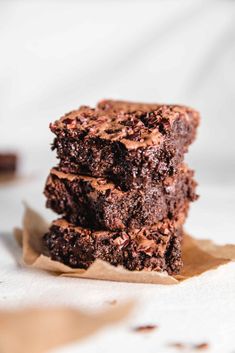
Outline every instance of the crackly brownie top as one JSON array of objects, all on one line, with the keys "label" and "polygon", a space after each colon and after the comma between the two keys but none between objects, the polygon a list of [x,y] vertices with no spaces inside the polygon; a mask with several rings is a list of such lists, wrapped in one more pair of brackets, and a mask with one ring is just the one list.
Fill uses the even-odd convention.
[{"label": "crackly brownie top", "polygon": [[[186,125],[198,126],[199,114],[195,111],[186,107],[175,105],[153,105],[132,103],[114,102],[115,106],[100,103],[97,108],[91,108],[86,106],[82,106],[77,110],[72,111],[50,125],[51,130],[58,135],[62,131],[69,131],[70,137],[77,137],[88,138],[97,137],[105,140],[118,141],[122,142],[126,147],[132,149],[144,146],[160,145],[168,133],[170,133],[173,125],[176,120],[183,120]],[[133,109],[121,109],[125,105],[133,107]],[[120,106],[120,109],[115,107]]]},{"label": "crackly brownie top", "polygon": [[[160,112],[162,107],[166,108],[164,112],[166,114],[165,118],[168,118],[168,112],[166,109],[167,107],[170,111],[173,110],[182,114],[188,115],[188,121],[192,121],[196,127],[199,123],[199,118],[200,120],[199,112],[187,106],[179,105],[168,104],[146,103],[134,102],[118,100],[112,100],[106,99],[101,101],[97,103],[97,108],[105,111],[109,111],[130,113],[134,113],[140,111],[147,113],[158,111]],[[183,116],[180,117],[183,118]]]}]

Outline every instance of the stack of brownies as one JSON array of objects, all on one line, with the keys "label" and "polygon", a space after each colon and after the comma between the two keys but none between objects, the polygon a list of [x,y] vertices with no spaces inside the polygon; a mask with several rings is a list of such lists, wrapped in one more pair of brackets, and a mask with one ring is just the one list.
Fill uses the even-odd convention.
[{"label": "stack of brownies", "polygon": [[193,178],[193,172],[183,162],[184,156],[195,137],[199,121],[199,113],[190,108],[176,105],[143,104],[108,100],[99,102],[95,109],[85,106],[67,114],[50,125],[51,131],[56,135],[53,145],[59,159],[59,165],[52,169],[46,183],[45,192],[47,199],[47,206],[63,217],[53,222],[44,239],[48,254],[53,259],[74,267],[86,269],[98,258],[116,266],[121,265],[130,270],[166,271],[170,274],[177,274],[182,266],[181,249],[183,234],[183,227],[188,211],[190,202],[197,198],[195,191],[196,184]]}]

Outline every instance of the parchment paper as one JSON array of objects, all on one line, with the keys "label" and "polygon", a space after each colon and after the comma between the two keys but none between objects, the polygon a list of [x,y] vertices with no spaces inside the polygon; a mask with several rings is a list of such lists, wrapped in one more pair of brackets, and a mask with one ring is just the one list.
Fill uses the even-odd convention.
[{"label": "parchment paper", "polygon": [[0,349],[1,353],[41,353],[65,344],[75,341],[79,341],[97,331],[107,325],[115,324],[125,318],[130,312],[133,306],[132,302],[127,304],[118,305],[110,309],[97,314],[87,314],[71,308],[32,308],[10,311],[0,311]]},{"label": "parchment paper", "polygon": [[18,242],[22,245],[23,253],[22,259],[24,264],[31,267],[53,272],[59,275],[95,279],[128,282],[164,284],[176,284],[183,280],[199,275],[207,271],[215,269],[219,266],[227,263],[235,259],[235,245],[229,245],[219,246],[208,240],[198,240],[186,234],[184,235],[183,250],[183,258],[184,266],[180,274],[176,276],[170,276],[166,273],[153,272],[147,271],[130,271],[125,269],[121,266],[115,267],[101,260],[96,260],[87,270],[79,269],[74,269],[56,261],[51,260],[46,254],[46,250],[43,246],[42,237],[47,231],[49,226],[45,220],[36,212],[30,208],[26,206],[23,222],[23,230],[15,229],[15,236]]}]

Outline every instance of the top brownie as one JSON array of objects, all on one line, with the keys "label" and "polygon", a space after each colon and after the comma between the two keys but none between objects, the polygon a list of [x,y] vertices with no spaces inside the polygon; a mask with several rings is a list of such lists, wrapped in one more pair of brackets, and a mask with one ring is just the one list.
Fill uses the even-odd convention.
[{"label": "top brownie", "polygon": [[60,160],[59,166],[60,170],[66,173],[83,174],[98,177],[104,177],[112,181],[123,190],[140,187],[146,187],[161,180],[166,176],[174,174],[182,161],[185,153],[195,137],[197,127],[199,123],[199,113],[190,108],[176,105],[164,105],[144,104],[114,101],[101,101],[95,109],[84,106],[67,114],[50,125],[51,130],[56,136],[52,148],[57,150],[57,155]]}]

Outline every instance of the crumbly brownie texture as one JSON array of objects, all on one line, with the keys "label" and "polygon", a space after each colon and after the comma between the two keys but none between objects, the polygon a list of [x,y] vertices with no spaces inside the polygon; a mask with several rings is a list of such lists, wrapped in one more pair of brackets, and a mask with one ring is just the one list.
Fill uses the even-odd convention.
[{"label": "crumbly brownie texture", "polygon": [[9,173],[13,173],[16,171],[17,161],[17,155],[12,153],[0,153],[0,173],[4,173],[2,174]]},{"label": "crumbly brownie texture", "polygon": [[115,187],[114,183],[108,183],[106,179],[89,177],[63,173],[53,168],[47,180],[44,192],[47,198],[46,205],[57,213],[62,215],[70,222],[74,224],[95,229],[106,229],[113,230],[129,228],[129,229],[138,228],[145,226],[150,226],[165,218],[172,219],[184,205],[197,198],[195,191],[196,184],[193,178],[193,172],[183,165],[175,177],[168,177],[158,184],[145,190],[141,189],[135,189],[128,191],[123,191]]},{"label": "crumbly brownie texture", "polygon": [[82,174],[98,177],[106,177],[124,190],[151,185],[169,175],[173,175],[182,161],[184,154],[194,139],[199,121],[199,114],[192,109],[186,107],[174,105],[148,105],[152,108],[146,109],[146,105],[139,104],[137,109],[132,111],[115,109],[107,109],[83,107],[64,116],[50,125],[51,130],[56,136],[52,148],[57,150],[57,155],[60,160],[59,169],[65,173]]},{"label": "crumbly brownie texture", "polygon": [[179,272],[182,266],[181,251],[182,229],[182,224],[186,214],[182,214],[177,221],[172,221],[168,220],[161,222],[149,229],[143,228],[140,230],[111,232],[109,231],[95,231],[75,226],[62,219],[54,221],[48,232],[44,237],[45,246],[47,250],[46,253],[54,260],[61,262],[74,268],[81,268],[86,269],[93,263],[95,259],[100,259],[108,262],[115,266],[121,265],[130,270],[139,270],[166,271],[170,274],[175,274]]}]

